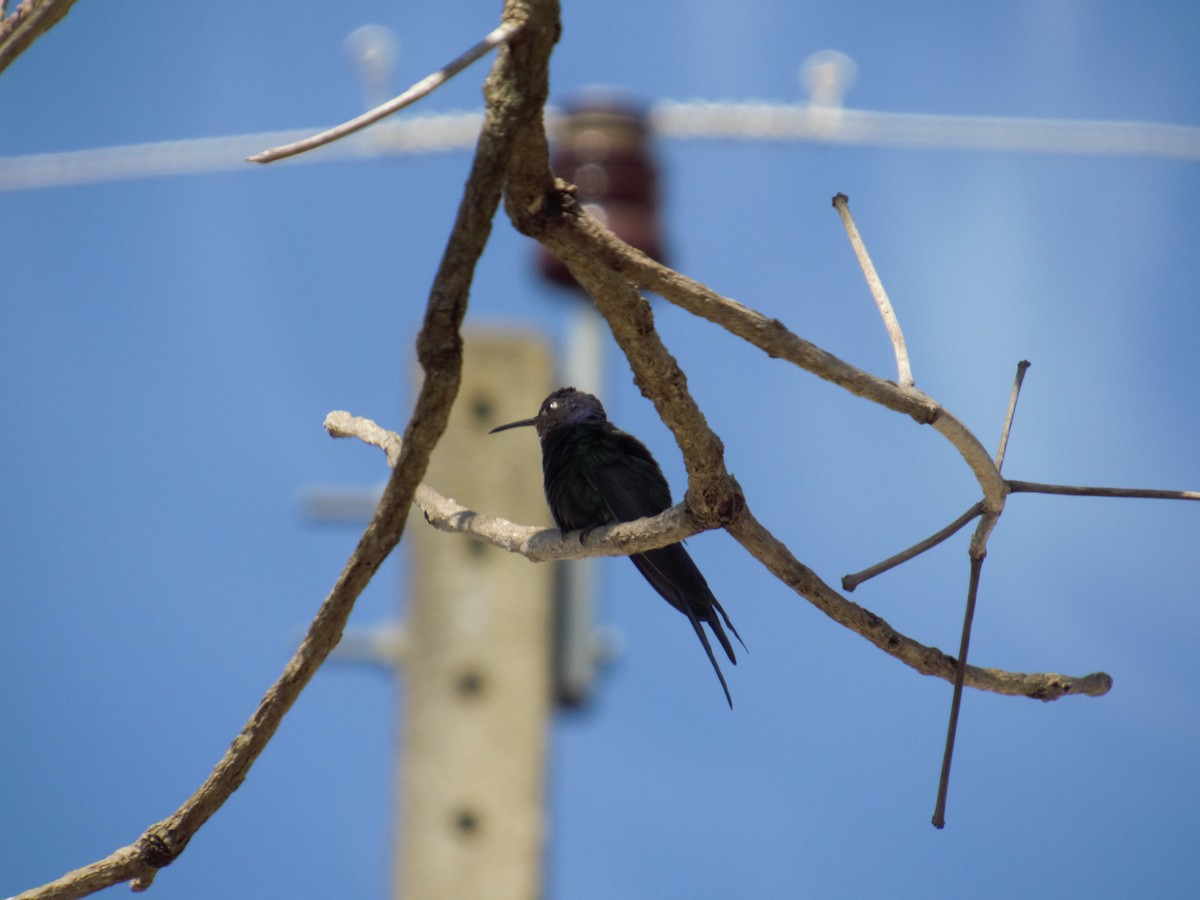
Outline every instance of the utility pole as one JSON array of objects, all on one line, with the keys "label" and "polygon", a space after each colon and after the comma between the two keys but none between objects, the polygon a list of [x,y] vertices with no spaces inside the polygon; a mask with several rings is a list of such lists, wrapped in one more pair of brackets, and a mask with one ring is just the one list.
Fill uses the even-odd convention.
[{"label": "utility pole", "polygon": [[[411,556],[411,599],[407,614],[402,701],[401,768],[395,883],[403,900],[529,900],[540,895],[544,840],[544,777],[548,720],[551,708],[553,568],[466,538],[444,534],[414,520],[405,533]],[[467,333],[462,384],[447,429],[432,458],[426,481],[471,509],[490,512],[527,524],[549,520],[541,485],[540,449],[531,431],[528,441],[490,440],[486,432],[495,425],[532,415],[552,388],[552,355],[543,341],[529,336],[478,332]]]},{"label": "utility pole", "polygon": [[[611,651],[594,629],[593,563],[585,560],[565,568],[535,564],[475,540],[441,533],[416,520],[405,531],[411,566],[410,600],[403,625],[369,633],[347,632],[337,654],[402,668],[400,763],[394,881],[396,896],[409,900],[527,900],[540,896],[545,837],[544,779],[548,722],[554,703],[578,707],[589,699],[598,666]],[[431,460],[426,481],[471,509],[498,514],[523,523],[549,522],[541,482],[540,445],[531,430],[524,439],[490,440],[487,432],[496,425],[531,416],[556,385],[551,354],[545,342],[530,335],[473,330],[465,334],[463,380],[446,431]],[[561,123],[553,166],[578,182],[585,207],[647,253],[663,256],[655,167],[644,114],[617,97],[598,95],[585,98]],[[563,265],[542,251],[538,269],[548,282],[570,288],[576,311],[571,324],[564,383],[599,392],[604,339],[603,324]],[[360,517],[364,495],[322,491],[309,494],[309,513],[324,520]]]},{"label": "utility pole", "polygon": [[[593,629],[593,566],[584,562],[567,569],[535,564],[484,543],[441,533],[416,520],[405,530],[412,576],[405,624],[367,634],[347,633],[339,654],[403,668],[394,892],[405,900],[531,900],[541,895],[545,829],[545,765],[549,717],[555,702],[577,707],[587,701],[606,648]],[[555,386],[553,359],[545,341],[526,334],[473,330],[465,336],[462,383],[445,432],[429,464],[426,481],[471,509],[493,512],[526,524],[549,520],[541,483],[540,446],[531,431],[525,440],[489,441],[488,431],[496,425],[531,416]],[[588,208],[656,258],[662,255],[657,206],[657,171],[650,156],[644,116],[606,98],[583,106],[567,119],[555,165],[579,179]],[[566,377],[591,392],[599,388],[604,331],[596,312],[573,298],[578,311],[572,322]],[[347,518],[359,509],[361,498],[323,492],[309,496],[310,511],[322,518]],[[540,269],[547,281],[579,289],[560,262],[543,256]]]}]

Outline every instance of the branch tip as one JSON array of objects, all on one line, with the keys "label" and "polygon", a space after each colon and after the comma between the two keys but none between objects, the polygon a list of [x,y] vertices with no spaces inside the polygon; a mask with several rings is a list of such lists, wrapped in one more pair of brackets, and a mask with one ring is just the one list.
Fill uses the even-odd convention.
[{"label": "branch tip", "polygon": [[1018,363],[1014,382],[1003,426],[999,447],[995,459],[995,465],[998,472],[1002,469],[1015,412],[1025,374],[1031,364],[1028,360],[1023,360]]},{"label": "branch tip", "polygon": [[905,342],[898,320],[848,207],[848,197],[840,192],[833,199],[833,205],[840,217],[852,247],[881,316],[893,348],[897,364],[897,383],[901,388],[913,387],[914,381]]},{"label": "branch tip", "polygon": [[510,20],[503,23],[475,45],[440,69],[417,82],[401,94],[346,122],[310,137],[288,144],[262,151],[247,158],[247,162],[265,164],[300,154],[339,140],[375,123],[424,98],[457,74],[501,44],[509,40],[524,27],[525,21]]}]

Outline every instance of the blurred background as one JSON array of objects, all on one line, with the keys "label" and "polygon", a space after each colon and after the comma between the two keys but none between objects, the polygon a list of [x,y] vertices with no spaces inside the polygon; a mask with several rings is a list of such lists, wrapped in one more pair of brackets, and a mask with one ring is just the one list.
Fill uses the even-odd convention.
[{"label": "blurred background", "polygon": [[[0,479],[5,625],[0,631],[0,896],[38,885],[133,840],[198,787],[279,672],[357,540],[360,525],[313,521],[303,499],[319,485],[370,491],[386,477],[379,451],[323,434],[324,414],[343,408],[401,430],[412,399],[413,341],[471,157],[466,149],[403,156],[349,151],[261,168],[220,146],[174,175],[38,186],[11,157],[328,126],[437,69],[495,26],[500,4],[260,3],[230,8],[132,2],[82,3],[0,77],[0,297],[0,399],[6,423]],[[719,532],[688,544],[750,648],[728,676],[736,707],[730,713],[691,630],[622,559],[596,563],[599,619],[617,651],[582,708],[555,713],[549,747],[545,896],[556,898],[877,896],[1192,897],[1200,811],[1196,560],[1200,507],[1187,503],[1014,495],[990,544],[970,651],[979,666],[1115,676],[1110,695],[1050,702],[966,693],[944,832],[930,827],[951,689],[919,675],[816,612]],[[894,378],[892,351],[829,198],[844,191],[905,330],[917,384],[995,447],[1018,359],[1031,360],[1004,471],[1012,479],[1097,485],[1200,489],[1200,304],[1193,272],[1200,239],[1200,165],[1155,139],[1139,154],[811,140],[714,137],[657,136],[669,262],[866,370]],[[853,60],[826,104],[880,113],[1124,121],[1200,127],[1200,6],[1188,2],[951,4],[780,2],[649,4],[567,4],[551,74],[554,103],[593,83],[618,85],[660,112],[667,101],[809,103],[801,64],[829,48]],[[971,473],[940,436],[785,365],[660,301],[656,316],[758,517],[831,584],[939,529],[979,498]],[[382,668],[333,662],[317,674],[242,787],[152,888],[159,897],[389,897],[402,680]],[[956,653],[967,578],[967,532],[858,590],[852,597],[918,640]],[[531,245],[500,217],[475,281],[469,324],[528,328],[563,349],[577,301],[538,277]],[[685,481],[677,449],[610,342],[600,391],[611,419],[649,444],[680,495]],[[407,559],[399,552],[360,600],[350,624],[365,629],[404,617]],[[366,23],[390,28],[398,42],[394,66],[367,86],[346,39]],[[403,117],[478,110],[490,56]]]}]

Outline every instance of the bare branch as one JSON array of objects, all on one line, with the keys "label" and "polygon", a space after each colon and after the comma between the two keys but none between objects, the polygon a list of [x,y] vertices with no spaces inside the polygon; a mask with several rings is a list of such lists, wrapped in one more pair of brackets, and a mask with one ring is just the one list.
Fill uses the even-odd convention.
[{"label": "bare branch", "polygon": [[[974,436],[959,421],[916,389],[900,387],[864,373],[790,333],[785,327],[657,263],[627,245],[576,207],[570,188],[559,183],[550,191],[543,135],[527,135],[531,157],[514,163],[506,189],[506,208],[518,229],[539,240],[566,263],[576,280],[590,293],[626,354],[641,390],[653,398],[662,418],[674,432],[689,471],[688,505],[706,523],[722,524],[779,577],[830,615],[918,670],[953,680],[956,660],[899,634],[879,618],[840,596],[792,558],[790,552],[754,522],[724,469],[720,440],[712,435],[687,391],[685,377],[654,331],[652,313],[631,285],[636,282],[762,347],[772,356],[782,356],[858,394],[932,425],[958,448],[985,492],[981,507],[984,516],[971,546],[982,548],[1002,509],[1008,490],[991,457]],[[1029,676],[968,667],[964,676],[973,687],[1050,699],[1069,693],[1102,694],[1111,687],[1111,679],[1102,673],[1080,679],[1056,675]],[[700,478],[712,492],[709,496],[695,489]]]},{"label": "bare branch", "polygon": [[[430,454],[444,430],[461,378],[462,340],[459,330],[466,309],[474,268],[486,244],[500,197],[506,162],[512,152],[512,129],[505,106],[490,104],[450,238],[430,292],[424,324],[417,338],[417,356],[426,374],[392,472],[375,514],[334,586],[320,608],[298,650],[203,785],[173,815],[150,827],[133,845],[121,849],[99,863],[72,872],[50,885],[20,895],[22,900],[79,897],[133,877],[135,890],[148,888],[156,870],[171,863],[183,851],[194,834],[237,789],[302,690],[337,643],[356,599],[401,538],[411,502],[427,467]],[[503,53],[488,80],[512,79]],[[535,50],[548,57],[551,42],[542,39]]]},{"label": "bare branch", "polygon": [[1006,481],[1010,491],[1014,493],[1025,492],[1076,496],[1117,497],[1130,498],[1157,499],[1200,500],[1200,491],[1166,490],[1077,486],[1050,484],[1013,480]]},{"label": "bare branch", "polygon": [[[427,522],[440,530],[477,539],[536,562],[626,555],[660,547],[688,538],[704,530],[684,504],[677,504],[657,516],[596,527],[584,539],[580,532],[562,533],[557,529],[521,525],[499,517],[488,516],[465,507],[426,484],[421,484],[415,492],[414,503],[422,512]],[[398,459],[402,443],[401,437],[366,418],[353,416],[347,412],[335,411],[326,416],[325,429],[334,437],[355,437],[384,450],[390,466]]]},{"label": "bare branch", "polygon": [[978,502],[944,528],[907,549],[860,572],[844,576],[841,581],[843,589],[852,593],[858,585],[901,564],[934,547],[954,534],[980,514],[984,508],[982,502]]},{"label": "bare branch", "polygon": [[384,450],[389,468],[394,468],[399,458],[402,445],[402,440],[398,434],[382,427],[369,418],[354,415],[345,411],[332,411],[325,417],[324,428],[333,438],[357,438],[366,443]]},{"label": "bare branch", "polygon": [[[926,646],[898,632],[879,616],[843,597],[794,557],[786,546],[776,538],[747,509],[726,530],[781,581],[806,598],[832,619],[864,637],[885,652],[921,673],[953,682],[957,660],[937,649]],[[1074,694],[1101,696],[1111,689],[1113,678],[1102,672],[1080,677],[1048,673],[1018,673],[967,665],[964,681],[968,686],[1001,694],[1023,696],[1047,701]]]},{"label": "bare branch", "polygon": [[[724,466],[723,444],[688,391],[686,377],[657,334],[650,306],[633,284],[605,259],[597,244],[572,240],[571,229],[594,220],[583,214],[562,215],[561,203],[573,204],[573,198],[554,179],[549,167],[549,152],[539,106],[535,128],[525,128],[519,139],[520,152],[512,159],[506,186],[506,210],[517,229],[538,239],[565,262],[577,282],[590,294],[629,362],[640,391],[652,401],[680,448],[688,475],[687,506],[705,528],[728,522],[742,506],[741,491]],[[539,82],[531,94],[544,98],[548,91],[547,70],[530,71]],[[601,226],[600,233],[617,240]]]},{"label": "bare branch", "polygon": [[[1200,492],[1127,488],[1081,487],[1006,480],[1007,489],[1012,493],[1029,492],[1078,496],[1121,497],[1160,499],[1200,500]],[[909,548],[860,572],[844,576],[842,580],[843,589],[852,592],[858,585],[901,564],[930,549],[955,533],[984,510],[982,503],[977,503],[943,529]],[[995,464],[998,472],[1003,463],[1017,402],[1025,373],[1030,365],[1029,361],[1020,361],[1018,367]]]},{"label": "bare branch", "polygon": [[[977,528],[970,547],[970,575],[953,690],[937,798],[932,822],[938,830],[944,827],[948,786],[968,658],[970,640],[987,540],[998,521],[999,511],[985,512]],[[1003,463],[1023,380],[1030,363],[1024,360],[1019,362],[995,460],[996,472],[1000,473]]]},{"label": "bare branch", "polygon": [[[1200,501],[1200,491],[1191,491],[1073,486],[1050,484],[1013,480],[1006,480],[1010,493],[1038,493],[1077,496],[1089,496],[1119,498],[1170,499]],[[929,550],[954,534],[982,512],[982,503],[977,503],[944,528],[907,549],[862,571],[844,576],[841,581],[843,589],[852,593],[861,584]]]},{"label": "bare branch", "polygon": [[1003,427],[999,447],[995,459],[995,465],[998,472],[1002,469],[1004,459],[1014,417],[1017,403],[1025,374],[1031,363],[1025,359],[1017,364],[1017,370]]},{"label": "bare branch", "polygon": [[74,900],[116,884],[132,882],[135,890],[144,890],[149,887],[158,869],[146,861],[136,844],[119,849],[106,858],[66,874],[58,879],[17,895],[10,900]]},{"label": "bare branch", "polygon": [[524,23],[518,20],[511,20],[503,23],[478,43],[437,71],[427,76],[396,97],[346,122],[313,136],[282,146],[266,150],[247,158],[247,162],[268,163],[300,154],[336,141],[373,124],[424,98],[461,71],[519,32]]},{"label": "bare branch", "polygon": [[6,68],[39,37],[64,18],[76,0],[23,0],[10,16],[4,17],[0,7],[0,73]]},{"label": "bare branch", "polygon": [[615,338],[629,361],[637,384],[643,394],[653,401],[660,416],[673,433],[683,456],[688,475],[687,505],[707,527],[725,524],[738,514],[744,502],[740,488],[725,468],[723,442],[710,428],[703,413],[689,391],[686,376],[658,336],[649,304],[633,286],[604,266],[589,261],[585,263],[567,263],[574,277],[592,295],[597,307],[606,318]]},{"label": "bare branch", "polygon": [[855,254],[880,313],[893,348],[897,363],[898,373],[897,383],[903,387],[912,387],[914,382],[903,334],[889,299],[858,230],[848,206],[848,196],[839,192],[831,201],[841,219]]},{"label": "bare branch", "polygon": [[[536,561],[626,554],[665,545],[702,530],[683,504],[676,506],[658,516],[598,528],[581,543],[572,534],[562,537],[557,530],[523,526],[468,510],[425,485],[419,487],[414,500],[435,527],[483,540]],[[955,659],[904,636],[878,616],[839,595],[793,557],[788,549],[756,521],[746,509],[726,529],[775,575],[835,620],[919,671],[953,681]],[[968,666],[966,679],[969,686],[1005,694],[1024,695],[1048,701],[1069,694],[1101,695],[1111,687],[1111,679],[1102,673],[1079,678],[1050,674],[1024,674]],[[399,437],[368,419],[338,411],[328,414],[325,427],[334,437],[355,437],[383,449],[391,460],[402,446]]]},{"label": "bare branch", "polygon": [[977,599],[983,556],[972,557],[965,615],[962,629],[959,655],[955,671],[954,685],[938,791],[932,822],[937,829],[944,828],[949,778],[967,666],[965,662],[968,652],[972,623]]},{"label": "bare branch", "polygon": [[981,484],[986,511],[1001,511],[1008,488],[995,468],[992,456],[961,422],[932,399],[913,387],[902,387],[858,369],[789,331],[779,320],[769,318],[665,266],[620,240],[592,217],[582,214],[565,188],[553,196],[522,194],[520,203],[509,201],[509,212],[519,230],[539,240],[570,265],[586,268],[599,262],[640,286],[756,345],[771,357],[784,359],[859,396],[909,416],[921,424],[930,424],[955,447]]}]

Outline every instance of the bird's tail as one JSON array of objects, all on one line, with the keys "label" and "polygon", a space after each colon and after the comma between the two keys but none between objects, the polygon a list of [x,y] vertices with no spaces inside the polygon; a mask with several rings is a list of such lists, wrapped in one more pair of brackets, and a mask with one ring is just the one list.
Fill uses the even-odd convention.
[{"label": "bird's tail", "polygon": [[[712,594],[702,575],[680,543],[642,554],[631,555],[631,560],[642,574],[662,597],[687,617],[701,642],[724,691],[728,704],[732,708],[731,695],[702,623],[707,622],[731,663],[737,665],[736,656],[731,642],[722,625],[722,619],[741,644],[745,646],[740,636],[717,599]],[[667,575],[668,571],[673,572],[675,579]]]},{"label": "bird's tail", "polygon": [[[707,635],[691,604],[684,604],[686,616],[692,625],[703,646],[722,687],[729,707],[733,708],[731,694],[714,653]],[[716,634],[732,663],[736,665],[736,659],[729,641],[718,621],[715,617],[709,620]]]},{"label": "bird's tail", "polygon": [[720,603],[716,598],[712,596],[711,603],[713,608],[719,613],[720,619],[710,612],[707,618],[708,623],[718,638],[730,659],[736,665],[736,661],[731,644],[722,627],[720,620],[724,620],[725,625],[734,635],[744,650],[748,650],[743,640]]}]

